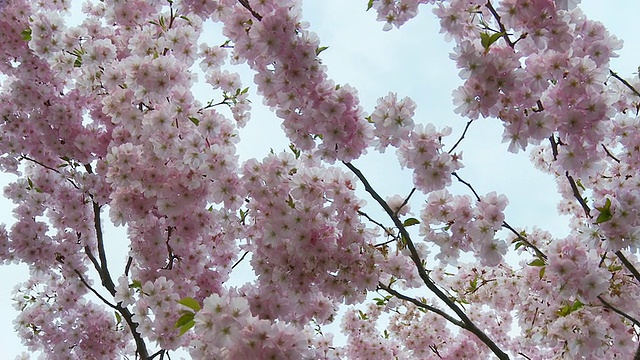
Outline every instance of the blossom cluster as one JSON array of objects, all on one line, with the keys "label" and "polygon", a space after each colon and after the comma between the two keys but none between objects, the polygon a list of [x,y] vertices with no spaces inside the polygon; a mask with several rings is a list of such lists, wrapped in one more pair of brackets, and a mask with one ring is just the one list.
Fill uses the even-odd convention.
[{"label": "blossom cluster", "polygon": [[222,295],[214,294],[205,299],[202,308],[195,316],[195,333],[198,338],[190,343],[190,354],[195,359],[324,359],[328,359],[321,350],[316,354],[314,350],[310,348],[313,331],[309,329],[299,330],[295,328],[286,326],[280,322],[276,323],[256,317],[252,314],[246,298],[233,292],[229,292]]},{"label": "blossom cluster", "polygon": [[[367,291],[375,288],[379,274],[376,263],[378,254],[372,247],[372,232],[360,222],[358,211],[364,204],[354,196],[355,179],[337,168],[323,168],[287,153],[266,157],[261,163],[254,160],[245,162],[243,176],[247,192],[252,196],[248,206],[249,218],[253,224],[248,231],[252,253],[251,263],[258,277],[256,286],[247,286],[240,289],[248,298],[252,307],[260,317],[274,318],[303,323],[313,318],[320,323],[328,322],[334,317],[338,302],[354,303],[362,301]],[[283,293],[289,294],[286,298],[281,297]]]},{"label": "blossom cluster", "polygon": [[446,190],[439,190],[430,194],[421,214],[422,221],[420,234],[440,247],[440,251],[435,257],[446,263],[456,264],[461,251],[475,253],[483,265],[495,266],[499,264],[506,253],[507,245],[503,240],[498,240],[494,238],[496,232],[502,228],[504,217],[504,210],[508,202],[506,197],[492,192],[477,200],[474,207],[472,197],[452,195]]}]

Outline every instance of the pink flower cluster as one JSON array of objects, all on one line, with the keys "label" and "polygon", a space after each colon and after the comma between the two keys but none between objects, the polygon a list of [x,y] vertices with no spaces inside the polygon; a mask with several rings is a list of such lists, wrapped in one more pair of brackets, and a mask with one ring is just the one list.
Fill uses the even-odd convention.
[{"label": "pink flower cluster", "polygon": [[414,18],[418,13],[418,6],[421,4],[425,4],[434,3],[434,0],[375,0],[370,3],[372,8],[376,10],[377,14],[377,20],[386,22],[382,30],[387,31],[391,30],[393,26],[399,27],[412,18]]},{"label": "pink flower cluster", "polygon": [[447,190],[439,190],[431,193],[421,214],[421,222],[420,234],[440,247],[440,251],[435,257],[445,263],[456,264],[461,250],[465,252],[474,252],[483,265],[494,266],[500,264],[508,246],[503,240],[494,239],[495,233],[502,228],[504,217],[504,210],[508,202],[506,197],[492,192],[476,201],[475,207],[470,196],[451,195]]},{"label": "pink flower cluster", "polygon": [[292,0],[258,2],[253,10],[262,16],[260,21],[254,21],[253,16],[236,2],[232,11],[219,19],[225,23],[224,34],[234,42],[233,58],[239,61],[245,61],[256,71],[255,80],[259,92],[264,98],[264,103],[276,110],[276,114],[284,120],[283,126],[288,137],[299,149],[307,151],[317,148],[316,153],[322,158],[328,161],[342,160],[349,161],[363,154],[371,138],[371,127],[365,120],[355,89],[347,85],[337,85],[327,78],[324,67],[318,57],[321,50],[317,36],[306,30],[304,24],[300,20],[301,15],[300,8]]},{"label": "pink flower cluster", "polygon": [[281,322],[275,323],[252,315],[247,299],[233,292],[222,295],[214,294],[205,299],[202,309],[195,315],[195,333],[197,338],[190,343],[190,354],[195,359],[297,359],[320,359],[310,347],[312,333],[311,329],[298,329],[286,326]]},{"label": "pink flower cluster", "polygon": [[451,174],[462,167],[459,154],[451,154],[442,151],[443,146],[442,138],[450,134],[452,129],[446,127],[438,132],[432,124],[418,124],[410,133],[407,140],[402,142],[397,151],[400,164],[413,170],[413,182],[416,188],[425,193],[442,189],[451,184]]},{"label": "pink flower cluster", "polygon": [[256,286],[245,286],[241,290],[248,298],[252,308],[260,317],[304,323],[313,318],[320,323],[330,322],[334,315],[339,302],[354,303],[364,300],[367,291],[376,286],[379,274],[376,264],[378,254],[371,245],[373,233],[360,222],[358,211],[364,203],[354,196],[355,179],[337,168],[326,168],[312,162],[295,159],[291,154],[270,155],[261,162],[250,160],[244,164],[243,178],[246,189],[251,198],[248,209],[252,225],[247,233],[250,241],[250,248],[253,252],[251,262],[258,279]]},{"label": "pink flower cluster", "polygon": [[21,313],[14,322],[15,329],[30,351],[43,351],[49,358],[64,359],[93,358],[103,360],[114,359],[126,354],[130,334],[128,328],[116,322],[113,313],[103,306],[86,300],[82,297],[87,291],[86,287],[77,280],[72,284],[61,284],[72,280],[55,274],[40,273],[16,289],[15,295],[16,302],[13,306]]},{"label": "pink flower cluster", "polygon": [[374,133],[375,137],[373,143],[378,151],[384,152],[387,146],[399,147],[402,141],[407,141],[414,127],[413,117],[415,113],[416,105],[414,101],[407,97],[399,101],[396,93],[389,93],[386,97],[378,99],[377,105],[369,120],[375,125]]}]

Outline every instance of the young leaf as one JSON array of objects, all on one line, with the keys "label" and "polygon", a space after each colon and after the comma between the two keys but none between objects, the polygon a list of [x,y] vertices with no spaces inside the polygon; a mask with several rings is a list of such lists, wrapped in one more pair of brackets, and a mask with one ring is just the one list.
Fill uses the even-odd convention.
[{"label": "young leaf", "polygon": [[21,36],[24,41],[30,41],[32,38],[32,31],[29,27],[28,29],[24,30],[21,32]]},{"label": "young leaf", "polygon": [[197,312],[201,309],[200,304],[194,299],[190,297],[186,297],[177,302]]},{"label": "young leaf", "polygon": [[527,265],[532,266],[540,267],[546,265],[544,261],[544,260],[538,258],[534,260]]},{"label": "young leaf", "polygon": [[[367,9],[366,9],[367,11],[371,9],[373,6],[374,0],[369,0],[367,5]],[[640,70],[640,67],[639,68]]]},{"label": "young leaf", "polygon": [[116,319],[117,323],[116,321],[116,326],[120,325],[122,322],[122,318],[119,312],[116,311],[115,314]]},{"label": "young leaf", "polygon": [[180,328],[179,336],[181,336],[195,325],[194,317],[194,313],[185,313],[178,319],[175,325],[175,328]]},{"label": "young leaf", "polygon": [[605,201],[605,205],[602,207],[596,207],[596,209],[600,211],[600,213],[596,219],[596,224],[598,224],[603,223],[610,220],[613,216],[610,209],[611,205],[611,201],[608,197]]},{"label": "young leaf", "polygon": [[316,55],[320,55],[319,54],[329,48],[327,47],[329,46],[321,46],[323,47],[318,47],[316,50]]},{"label": "young leaf", "polygon": [[404,226],[407,227],[414,225],[420,224],[420,221],[415,218],[407,218],[403,223]]},{"label": "young leaf", "polygon": [[496,33],[490,35],[489,33],[485,32],[480,34],[481,38],[481,43],[486,52],[487,51],[488,51],[491,45],[497,41],[499,39],[505,34],[504,32],[500,32]]}]

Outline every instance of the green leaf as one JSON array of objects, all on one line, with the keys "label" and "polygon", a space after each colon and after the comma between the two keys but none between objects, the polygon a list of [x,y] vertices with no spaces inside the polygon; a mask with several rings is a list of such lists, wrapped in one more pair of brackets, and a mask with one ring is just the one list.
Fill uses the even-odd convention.
[{"label": "green leaf", "polygon": [[358,310],[358,314],[360,319],[363,320],[368,320],[368,318],[367,314],[363,312],[360,310]]},{"label": "green leaf", "polygon": [[503,36],[506,32],[501,32],[490,34],[486,32],[480,34],[481,38],[481,43],[485,50],[485,51],[489,51],[490,46]]},{"label": "green leaf", "polygon": [[289,148],[293,153],[296,159],[300,159],[299,158],[301,154],[301,150],[297,148],[294,144],[291,143],[289,146]]},{"label": "green leaf", "polygon": [[367,7],[367,11],[371,9],[373,6],[374,0],[369,0],[368,3]]},{"label": "green leaf", "polygon": [[189,119],[189,120],[197,126],[199,125],[199,119],[195,117],[190,116]]},{"label": "green leaf", "polygon": [[74,67],[81,67],[82,65],[82,60],[81,56],[77,56],[75,61],[74,62]]},{"label": "green leaf", "polygon": [[27,178],[28,182],[28,188],[26,189],[30,190],[34,188],[34,184],[30,178]]},{"label": "green leaf", "polygon": [[141,289],[142,287],[142,283],[138,280],[134,280],[129,286],[129,288],[134,288]]},{"label": "green leaf", "polygon": [[329,48],[328,46],[321,46],[323,47],[318,47],[316,50],[316,55],[318,55],[322,52]]},{"label": "green leaf", "polygon": [[544,266],[540,268],[539,275],[539,277],[541,280],[544,276],[546,268],[545,266]]},{"label": "green leaf", "polygon": [[119,312],[115,312],[116,321],[116,326],[120,325],[122,322],[122,318]]},{"label": "green leaf", "polygon": [[26,28],[28,29],[22,31],[21,34],[22,39],[25,41],[30,41],[32,38],[32,31],[30,28]]},{"label": "green leaf", "polygon": [[194,313],[185,313],[178,319],[175,325],[175,328],[180,328],[179,336],[183,335],[185,333],[195,325],[194,317]]},{"label": "green leaf", "polygon": [[530,266],[532,266],[541,267],[546,265],[543,259],[538,258],[527,264]]},{"label": "green leaf", "polygon": [[407,227],[415,225],[420,224],[420,221],[415,218],[407,218],[403,223],[404,226]]},{"label": "green leaf", "polygon": [[564,306],[557,311],[556,310],[556,314],[563,317],[568,315],[578,310],[584,306],[585,305],[578,300],[575,300],[572,304],[568,304]]},{"label": "green leaf", "polygon": [[603,223],[610,220],[613,216],[610,209],[611,205],[611,201],[608,197],[605,201],[605,205],[602,207],[596,207],[596,209],[600,211],[600,213],[596,219],[596,224],[598,224]]},{"label": "green leaf", "polygon": [[200,305],[197,300],[194,299],[190,297],[186,297],[177,302],[197,312],[201,309]]}]

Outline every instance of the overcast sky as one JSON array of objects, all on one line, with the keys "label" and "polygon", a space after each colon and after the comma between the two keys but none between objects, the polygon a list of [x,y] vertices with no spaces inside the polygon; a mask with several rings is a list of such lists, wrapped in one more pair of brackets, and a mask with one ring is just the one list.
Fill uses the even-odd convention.
[{"label": "overcast sky", "polygon": [[[361,103],[368,113],[372,111],[377,99],[390,91],[397,92],[399,97],[410,96],[418,105],[415,121],[453,127],[454,131],[447,148],[451,146],[464,127],[466,120],[454,114],[451,99],[451,91],[461,84],[453,62],[448,58],[453,43],[446,43],[439,31],[438,21],[428,7],[422,6],[422,15],[397,30],[382,32],[383,23],[375,22],[375,12],[365,12],[367,0],[314,0],[305,2],[304,17],[319,36],[323,46],[330,46],[322,54],[323,62],[329,67],[329,76],[338,84],[348,83],[358,89]],[[555,186],[551,179],[532,168],[526,154],[513,155],[506,152],[507,144],[501,144],[502,127],[496,119],[482,119],[474,123],[459,149],[463,151],[464,168],[458,173],[473,184],[481,195],[491,191],[507,194],[510,202],[506,212],[508,222],[515,227],[538,226],[561,236],[567,232],[566,219],[557,216]],[[636,18],[640,10],[640,2],[632,0],[583,0],[581,6],[589,17],[603,22],[611,32],[626,41],[620,58],[613,60],[612,69],[627,77],[637,72],[640,44],[636,39],[640,26]],[[287,143],[278,131],[280,122],[275,116],[260,108],[261,100],[255,99],[252,119],[241,134],[240,152],[243,159],[254,157],[262,158],[272,148],[276,150],[284,149]],[[11,359],[24,350],[14,333],[12,322],[16,315],[11,306],[10,294],[14,285],[28,276],[24,266],[0,266],[0,344],[4,353],[3,358]],[[400,171],[392,152],[382,157],[372,153],[355,162],[365,173],[383,196],[398,194],[406,195],[411,188],[410,177]],[[0,202],[0,222],[11,223],[11,204],[2,198]],[[0,185],[4,186],[12,177],[0,176]],[[245,80],[245,85],[250,86],[249,80]],[[271,129],[266,137],[265,129]]]}]

